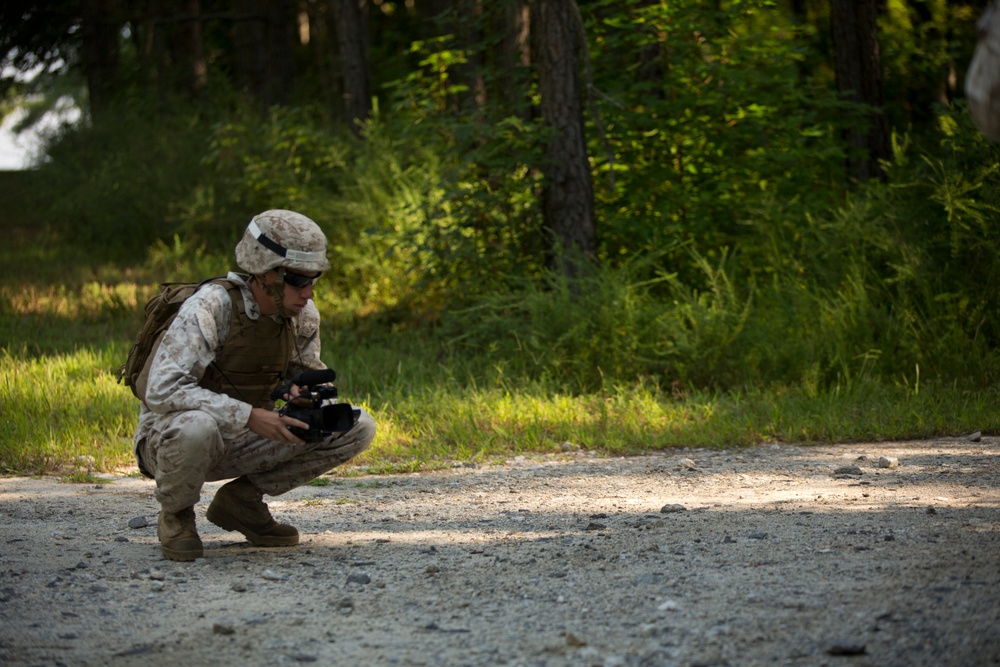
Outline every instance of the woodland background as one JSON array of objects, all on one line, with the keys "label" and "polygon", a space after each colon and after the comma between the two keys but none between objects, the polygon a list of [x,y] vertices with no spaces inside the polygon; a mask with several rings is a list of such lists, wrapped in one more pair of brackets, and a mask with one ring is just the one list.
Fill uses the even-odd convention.
[{"label": "woodland background", "polygon": [[[232,248],[251,216],[268,208],[293,208],[315,219],[330,237],[333,268],[316,291],[326,322],[324,357],[389,425],[386,443],[407,446],[432,434],[448,456],[474,456],[487,447],[429,427],[457,411],[473,434],[507,448],[554,448],[569,440],[627,450],[676,444],[660,417],[667,406],[712,396],[678,421],[704,425],[712,407],[764,396],[757,416],[722,437],[736,443],[815,438],[910,437],[993,426],[990,408],[999,378],[998,151],[971,123],[962,87],[986,0],[578,0],[142,0],[8,0],[0,6],[3,111],[28,108],[24,128],[53,108],[76,106],[82,117],[48,132],[33,169],[5,175],[2,319],[5,413],[38,402],[21,388],[27,377],[68,354],[92,351],[88,373],[110,378],[156,281],[206,278],[232,268]],[[133,407],[122,388],[105,424],[103,436],[127,442]],[[585,401],[556,420],[531,412],[544,402],[556,413],[560,396]],[[609,414],[640,416],[618,440],[608,435]],[[495,420],[484,416],[513,395],[529,399]],[[7,422],[8,442],[22,441],[29,426]],[[582,435],[574,428],[593,419],[598,430]],[[541,425],[527,438],[524,421]]]}]

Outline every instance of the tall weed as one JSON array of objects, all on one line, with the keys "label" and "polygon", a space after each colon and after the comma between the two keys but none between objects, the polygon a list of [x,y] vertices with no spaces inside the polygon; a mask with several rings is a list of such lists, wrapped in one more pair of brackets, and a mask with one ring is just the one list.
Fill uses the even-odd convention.
[{"label": "tall weed", "polygon": [[483,297],[477,306],[447,315],[444,328],[452,333],[450,343],[484,356],[510,374],[551,382],[572,392],[590,392],[610,382],[631,381],[645,377],[657,383],[703,386],[720,383],[732,345],[739,336],[749,313],[753,295],[734,286],[723,265],[715,266],[703,258],[695,258],[709,288],[696,290],[680,282],[674,275],[651,270],[651,257],[638,257],[617,267],[606,264],[594,265],[590,273],[577,281],[553,272],[525,282],[513,293]]}]

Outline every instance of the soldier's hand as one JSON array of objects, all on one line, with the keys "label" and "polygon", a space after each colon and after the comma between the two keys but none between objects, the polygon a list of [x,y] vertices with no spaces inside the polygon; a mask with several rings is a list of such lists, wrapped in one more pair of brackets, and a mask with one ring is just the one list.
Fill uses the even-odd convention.
[{"label": "soldier's hand", "polygon": [[298,444],[305,442],[289,430],[290,426],[304,429],[308,429],[308,424],[294,418],[281,415],[277,412],[260,408],[252,408],[247,426],[252,432],[264,438],[277,441]]}]

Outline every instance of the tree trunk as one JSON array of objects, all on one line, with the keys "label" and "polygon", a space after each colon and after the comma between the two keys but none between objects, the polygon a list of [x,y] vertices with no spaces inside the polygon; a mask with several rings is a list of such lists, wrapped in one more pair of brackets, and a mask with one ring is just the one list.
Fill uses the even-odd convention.
[{"label": "tree trunk", "polygon": [[831,0],[830,10],[834,55],[834,64],[838,90],[846,99],[869,107],[870,111],[864,114],[861,123],[847,130],[847,141],[850,153],[848,157],[848,171],[851,178],[860,182],[876,177],[884,179],[884,173],[878,161],[888,159],[890,154],[888,122],[884,112],[884,94],[879,45],[877,37],[877,0]]},{"label": "tree trunk", "polygon": [[357,136],[361,137],[362,123],[369,117],[371,110],[371,76],[369,60],[370,40],[367,0],[330,0],[333,17],[336,28],[337,42],[343,73],[343,97],[345,114],[351,131]]},{"label": "tree trunk", "polygon": [[539,78],[540,109],[544,125],[550,132],[545,149],[543,200],[544,223],[552,242],[549,264],[571,278],[580,277],[584,267],[578,261],[579,257],[592,258],[596,256],[596,239],[593,185],[586,145],[579,76],[579,52],[584,48],[582,22],[574,0],[536,0],[532,10]]},{"label": "tree trunk", "polygon": [[419,16],[419,39],[428,39],[441,36],[443,34],[444,16],[452,4],[452,0],[423,0],[417,3],[417,7]]},{"label": "tree trunk", "polygon": [[331,0],[316,2],[306,0],[304,7],[308,18],[309,34],[308,47],[312,61],[312,67],[318,89],[317,95],[322,99],[324,108],[335,114],[341,112],[341,83],[336,75],[337,67],[334,35],[336,30],[332,15],[333,9]]},{"label": "tree trunk", "polygon": [[204,54],[204,46],[202,37],[200,0],[184,0],[180,5],[181,16],[175,32],[171,51],[178,68],[179,87],[193,97],[199,97],[207,88],[207,67]]},{"label": "tree trunk", "polygon": [[483,33],[483,0],[455,0],[459,18],[455,26],[457,37],[456,47],[466,53],[466,63],[458,67],[458,80],[466,86],[467,91],[459,103],[465,102],[476,108],[481,109],[486,105],[487,100],[486,85],[483,73],[486,67],[486,62],[482,45],[486,37]]},{"label": "tree trunk", "polygon": [[252,94],[264,108],[288,102],[294,83],[294,47],[296,39],[296,3],[292,0],[234,0],[234,6],[238,19],[234,25],[234,37],[236,76],[238,84]]},{"label": "tree trunk", "polygon": [[498,28],[503,36],[497,56],[497,96],[507,114],[513,115],[524,120],[529,120],[531,116],[531,106],[529,102],[529,85],[527,69],[531,64],[530,35],[530,10],[528,0],[512,0],[505,4],[501,21]]},{"label": "tree trunk", "polygon": [[108,108],[116,92],[119,71],[119,40],[121,27],[115,0],[82,0],[82,60],[88,88],[91,119],[99,119]]},{"label": "tree trunk", "polygon": [[202,15],[200,0],[185,0],[178,2],[167,0],[151,0],[147,3],[134,3],[127,5],[130,12],[128,17],[137,49],[137,59],[141,69],[140,77],[154,84],[158,94],[165,96],[177,92],[193,97],[202,95],[207,87],[207,68],[202,30]]}]

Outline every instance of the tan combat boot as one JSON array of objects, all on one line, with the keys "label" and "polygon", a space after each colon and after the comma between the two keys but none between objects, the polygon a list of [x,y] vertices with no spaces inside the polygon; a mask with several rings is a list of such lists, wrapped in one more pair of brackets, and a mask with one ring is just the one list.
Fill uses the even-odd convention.
[{"label": "tan combat boot", "polygon": [[259,546],[295,546],[299,540],[298,531],[292,526],[275,522],[266,505],[262,500],[263,494],[247,477],[240,477],[222,486],[217,492],[206,513],[206,518],[223,529],[240,532],[253,544]]},{"label": "tan combat boot", "polygon": [[182,561],[192,561],[203,556],[203,546],[195,526],[195,516],[193,506],[176,513],[167,512],[161,509],[159,514],[157,532],[161,545],[161,550],[164,557],[171,560]]}]

